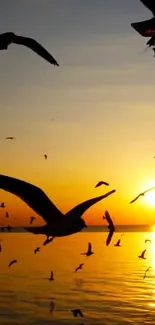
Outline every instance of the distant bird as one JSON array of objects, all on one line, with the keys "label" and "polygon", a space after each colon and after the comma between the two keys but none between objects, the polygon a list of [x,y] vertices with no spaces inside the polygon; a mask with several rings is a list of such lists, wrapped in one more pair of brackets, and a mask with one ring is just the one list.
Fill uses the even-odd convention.
[{"label": "distant bird", "polygon": [[23,45],[29,48],[33,51],[35,52],[47,61],[52,64],[56,66],[59,66],[58,62],[52,57],[50,53],[41,46],[38,42],[31,38],[16,35],[12,32],[5,32],[7,33],[0,34],[0,50],[7,50],[9,45],[12,43],[18,44],[19,45]]},{"label": "distant bird", "polygon": [[79,309],[75,309],[70,311],[73,313],[74,317],[77,317],[78,315],[82,317],[84,317],[84,316],[81,310]]},{"label": "distant bird", "polygon": [[146,251],[146,249],[141,253],[142,254],[138,256],[139,258],[146,259],[144,255],[145,255]]},{"label": "distant bird", "polygon": [[121,247],[120,242],[121,241],[120,238],[114,246]]},{"label": "distant bird", "polygon": [[54,280],[53,273],[53,271],[51,271],[51,274],[49,279],[48,277],[49,281],[50,281]]},{"label": "distant bird", "polygon": [[13,260],[9,263],[8,267],[10,267],[15,263],[17,263],[17,260],[15,259]]},{"label": "distant bird", "polygon": [[108,228],[110,231],[106,241],[106,242],[107,247],[110,243],[113,235],[115,231],[115,228],[112,220],[108,211],[105,211],[105,218],[107,221],[109,225],[108,224]]},{"label": "distant bird", "polygon": [[104,185],[109,186],[109,183],[103,181],[99,181],[96,185],[95,188],[100,187],[98,186]]},{"label": "distant bird", "polygon": [[112,190],[104,195],[90,199],[78,205],[72,209],[64,215],[57,208],[41,189],[31,184],[15,178],[3,175],[0,175],[0,188],[13,194],[20,198],[22,200],[38,214],[46,221],[46,225],[39,227],[26,227],[25,229],[30,232],[37,234],[43,234],[47,236],[47,237],[51,236],[58,237],[70,235],[78,232],[87,227],[84,220],[81,218],[84,212],[93,205],[98,202],[112,194],[116,192],[116,190]]},{"label": "distant bird", "polygon": [[[51,300],[50,305],[50,313],[54,313],[53,312],[55,305],[53,301],[54,300]],[[53,299],[55,298],[50,298]]]},{"label": "distant bird", "polygon": [[9,225],[5,228],[9,231],[7,232],[11,232],[12,227]]},{"label": "distant bird", "polygon": [[146,239],[145,242],[145,243],[150,242],[151,244],[151,240],[150,239]]},{"label": "distant bird", "polygon": [[52,239],[56,238],[53,236],[52,238],[46,237],[48,238],[44,241],[43,246],[47,245],[48,244],[54,240]]},{"label": "distant bird", "polygon": [[45,161],[46,159],[47,161],[47,156],[48,158],[47,154],[44,154]]},{"label": "distant bird", "polygon": [[146,275],[146,273],[153,267],[148,267],[150,268],[147,268],[144,274],[143,279],[145,279]]},{"label": "distant bird", "polygon": [[5,208],[6,207],[4,202],[3,201],[0,205],[1,208]]},{"label": "distant bird", "polygon": [[83,255],[89,256],[95,253],[93,252],[92,251],[92,246],[90,242],[88,244],[88,248],[87,252],[83,253],[80,254]]},{"label": "distant bird", "polygon": [[81,267],[85,264],[83,263],[79,265],[75,270],[75,272],[76,272],[81,269],[83,268]]},{"label": "distant bird", "polygon": [[7,218],[9,218],[9,213],[7,211],[5,214],[6,219]]},{"label": "distant bird", "polygon": [[34,254],[37,254],[35,253],[40,252],[40,247],[36,247],[34,250]]},{"label": "distant bird", "polygon": [[35,219],[34,215],[33,217],[32,215],[30,218],[30,224],[32,224]]},{"label": "distant bird", "polygon": [[140,196],[143,196],[148,192],[155,189],[155,186],[141,193],[130,202],[131,203],[135,202]]},{"label": "distant bird", "polygon": [[16,138],[11,136],[9,137],[4,138],[7,140],[10,140],[8,139],[12,140]]}]

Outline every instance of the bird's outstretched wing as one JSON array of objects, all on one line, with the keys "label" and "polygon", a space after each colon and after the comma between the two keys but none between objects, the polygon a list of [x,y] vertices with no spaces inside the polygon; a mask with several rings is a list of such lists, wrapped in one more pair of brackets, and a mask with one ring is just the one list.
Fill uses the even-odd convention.
[{"label": "bird's outstretched wing", "polygon": [[68,212],[67,212],[65,216],[74,215],[76,219],[78,217],[80,218],[86,210],[96,203],[105,198],[109,196],[115,192],[117,191],[115,190],[113,190],[109,192],[104,195],[97,197],[93,198],[82,203],[78,205],[72,209]]},{"label": "bird's outstretched wing", "polygon": [[114,231],[110,231],[107,238],[106,243],[107,246],[110,244],[112,237],[114,233]]},{"label": "bird's outstretched wing", "polygon": [[88,246],[88,253],[91,253],[91,243],[89,241]]},{"label": "bird's outstretched wing", "polygon": [[141,255],[143,259],[146,252],[146,248],[142,253]]},{"label": "bird's outstretched wing", "polygon": [[130,203],[133,203],[141,196],[139,195],[133,199]]},{"label": "bird's outstretched wing", "polygon": [[109,186],[109,183],[108,183],[104,181],[100,181],[96,184],[95,188],[100,187],[98,186],[104,185]]},{"label": "bird's outstretched wing", "polygon": [[110,215],[106,209],[105,213],[105,217],[109,225],[109,227],[108,227],[111,231],[115,231],[115,228],[112,220],[110,216]]},{"label": "bird's outstretched wing", "polygon": [[39,188],[31,184],[21,180],[11,177],[3,175],[0,175],[0,189],[2,189],[15,195],[21,199],[22,200],[37,213],[48,223],[52,223],[57,222],[62,219],[63,215],[50,200],[43,191]]},{"label": "bird's outstretched wing", "polygon": [[155,17],[155,4],[154,0],[140,0],[153,14]]},{"label": "bird's outstretched wing", "polygon": [[49,52],[36,41],[34,39],[26,37],[15,35],[14,35],[13,39],[13,43],[21,45],[23,45],[29,48],[35,52],[49,62],[54,65],[59,66],[58,62],[57,62]]}]

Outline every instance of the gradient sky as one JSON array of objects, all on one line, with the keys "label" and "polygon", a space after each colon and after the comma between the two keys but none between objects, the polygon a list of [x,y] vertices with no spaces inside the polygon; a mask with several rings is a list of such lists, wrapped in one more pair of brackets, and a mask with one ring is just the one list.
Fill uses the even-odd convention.
[{"label": "gradient sky", "polygon": [[[2,0],[0,4],[1,17],[0,22],[1,33],[11,31],[21,35],[34,38],[42,44],[56,59],[60,63],[60,67],[54,67],[31,51],[21,46],[11,45],[8,50],[0,52],[0,144],[1,148],[0,173],[19,178],[41,187],[53,202],[65,213],[75,205],[92,197],[98,196],[114,188],[118,191],[110,197],[98,203],[85,214],[84,218],[88,224],[103,224],[102,216],[106,208],[110,212],[116,224],[150,224],[155,223],[155,209],[143,197],[133,205],[128,204],[138,193],[155,184],[155,115],[155,61],[152,50],[145,51],[146,40],[133,30],[130,23],[151,18],[151,13],[143,6],[139,0],[94,0]],[[11,217],[17,216],[17,220],[10,220],[10,224],[22,225],[29,221],[29,216],[36,214],[17,197],[0,190],[0,201],[5,201]],[[110,183],[110,187],[93,188],[99,180],[104,180]],[[1,223],[6,223],[4,216],[5,211],[1,208],[0,213]],[[16,141],[8,141],[4,140],[6,136],[16,136]],[[44,161],[44,153],[48,153],[48,160]],[[43,220],[38,216],[38,222]]]}]

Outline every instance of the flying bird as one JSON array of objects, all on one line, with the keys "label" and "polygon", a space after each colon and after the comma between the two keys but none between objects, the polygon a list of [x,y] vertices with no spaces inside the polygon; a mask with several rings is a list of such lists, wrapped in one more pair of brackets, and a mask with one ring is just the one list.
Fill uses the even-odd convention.
[{"label": "flying bird", "polygon": [[49,279],[48,277],[49,281],[50,281],[54,280],[53,273],[53,271],[51,271],[51,274]]},{"label": "flying bird", "polygon": [[84,264],[85,263],[81,263],[75,270],[75,272],[76,272],[81,269],[82,269],[82,268]]},{"label": "flying bird", "polygon": [[95,253],[93,252],[92,251],[92,246],[90,242],[88,244],[88,248],[87,252],[83,253],[80,254],[83,255],[89,256]]},{"label": "flying bird", "polygon": [[100,187],[98,186],[104,185],[109,186],[109,183],[103,181],[99,181],[96,185],[95,188]]},{"label": "flying bird", "polygon": [[130,202],[131,203],[135,202],[140,196],[143,196],[148,192],[155,189],[155,186],[141,193]]},{"label": "flying bird", "polygon": [[0,205],[1,208],[5,208],[6,207],[4,202],[3,201]]},{"label": "flying bird", "polygon": [[48,244],[54,240],[52,239],[56,238],[53,236],[52,238],[46,237],[48,238],[44,241],[43,246],[47,245]]},{"label": "flying bird", "polygon": [[109,225],[108,224],[108,228],[110,231],[107,238],[106,243],[107,246],[110,244],[112,237],[115,231],[115,228],[112,220],[108,211],[105,211],[105,218],[107,221]]},{"label": "flying bird", "polygon": [[10,140],[8,139],[12,140],[16,138],[11,136],[9,137],[4,138],[7,140]]},{"label": "flying bird", "polygon": [[9,218],[9,213],[7,211],[5,214],[6,219],[7,218]]},{"label": "flying bird", "polygon": [[144,274],[143,279],[145,279],[146,275],[146,273],[153,267],[148,267],[150,268],[147,268]]},{"label": "flying bird", "polygon": [[79,309],[75,309],[70,311],[73,313],[74,317],[77,317],[78,315],[82,317],[84,317],[84,316],[81,310]]},{"label": "flying bird", "polygon": [[150,239],[146,239],[145,242],[145,243],[150,242],[151,244],[151,240]]},{"label": "flying bird", "polygon": [[34,254],[37,254],[35,253],[40,252],[40,247],[36,247],[34,250]]},{"label": "flying bird", "polygon": [[114,246],[121,247],[120,242],[121,241],[120,238]]},{"label": "flying bird", "polygon": [[17,260],[15,259],[13,260],[9,263],[8,267],[10,267],[14,264],[17,263]]},{"label": "flying bird", "polygon": [[36,41],[33,39],[32,38],[15,35],[13,32],[5,32],[7,33],[0,34],[0,50],[7,50],[9,45],[12,43],[25,46],[27,47],[36,53],[50,63],[56,66],[59,66],[58,62],[54,59],[50,53]]},{"label": "flying bird", "polygon": [[47,156],[48,158],[47,154],[44,154],[45,161],[46,159],[47,161]]},{"label": "flying bird", "polygon": [[116,190],[113,190],[101,196],[90,199],[76,206],[64,215],[52,202],[41,189],[31,184],[21,180],[11,177],[3,175],[0,175],[0,188],[17,196],[22,200],[38,214],[46,221],[46,225],[39,227],[25,227],[26,230],[35,234],[43,234],[47,236],[47,238],[50,236],[58,237],[65,236],[81,231],[85,227],[87,227],[84,220],[81,218],[84,212],[93,205],[98,202],[112,194],[116,192]]},{"label": "flying bird", "polygon": [[144,256],[146,252],[146,248],[141,254],[142,255],[137,256],[140,258],[145,259],[147,258]]},{"label": "flying bird", "polygon": [[30,224],[32,224],[35,219],[34,215],[33,217],[32,215],[30,218]]}]

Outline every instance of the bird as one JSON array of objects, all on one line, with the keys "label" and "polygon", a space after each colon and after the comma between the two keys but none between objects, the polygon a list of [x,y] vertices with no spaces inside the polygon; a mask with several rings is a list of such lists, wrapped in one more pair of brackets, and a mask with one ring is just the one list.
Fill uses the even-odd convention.
[{"label": "bird", "polygon": [[92,246],[90,242],[88,244],[88,248],[87,252],[83,253],[80,254],[83,255],[89,256],[95,253],[93,252],[92,251]]},{"label": "bird", "polygon": [[107,221],[109,225],[108,224],[108,228],[110,231],[106,240],[106,245],[108,246],[110,243],[113,235],[115,231],[115,228],[112,220],[108,211],[106,209],[105,214],[105,218]]},{"label": "bird", "polygon": [[34,250],[34,254],[37,254],[35,253],[40,252],[40,247],[36,247]]},{"label": "bird", "polygon": [[48,277],[49,281],[50,281],[54,280],[53,273],[53,271],[51,271],[51,274],[49,279]]},{"label": "bird", "polygon": [[17,35],[12,32],[5,32],[7,33],[0,34],[0,50],[7,50],[9,45],[12,43],[25,46],[27,47],[36,53],[50,63],[56,66],[59,66],[58,62],[54,59],[50,53],[35,40],[32,38],[21,36]]},{"label": "bird", "polygon": [[32,215],[30,218],[30,224],[32,224],[35,219],[34,215],[33,217]]},{"label": "bird", "polygon": [[144,274],[143,279],[145,279],[146,275],[146,273],[153,267],[148,267],[150,268],[147,268]]},{"label": "bird", "polygon": [[5,214],[6,219],[7,218],[9,218],[9,213],[7,211]]},{"label": "bird", "polygon": [[75,273],[76,272],[81,269],[83,268],[81,267],[85,264],[83,263],[82,263],[75,269]]},{"label": "bird", "polygon": [[11,140],[15,139],[15,137],[11,136],[4,138],[7,140]]},{"label": "bird", "polygon": [[47,245],[48,243],[52,242],[55,237],[53,236],[52,238],[46,237],[48,238],[44,241],[43,246]]},{"label": "bird", "polygon": [[[54,304],[53,300],[51,300],[50,305],[50,313],[53,313],[54,308],[55,304]],[[55,298],[50,298],[53,299]]]},{"label": "bird", "polygon": [[48,158],[47,154],[44,154],[45,161],[46,159],[47,161],[47,156]]},{"label": "bird", "polygon": [[120,242],[121,241],[120,238],[114,246],[121,247]]},{"label": "bird", "polygon": [[109,183],[108,183],[104,181],[100,181],[96,184],[95,188],[100,187],[98,186],[104,185],[109,186]]},{"label": "bird", "polygon": [[145,194],[146,193],[150,191],[155,189],[155,186],[141,193],[130,202],[131,203],[135,202],[140,196],[144,196]]},{"label": "bird", "polygon": [[146,239],[145,242],[145,243],[150,242],[151,244],[151,240],[150,239]]},{"label": "bird", "polygon": [[146,251],[146,249],[141,253],[142,254],[138,256],[139,258],[146,259],[144,255],[145,255]]},{"label": "bird", "polygon": [[4,202],[3,201],[0,205],[1,208],[5,208],[6,207]]},{"label": "bird", "polygon": [[51,236],[58,237],[67,236],[80,231],[87,226],[82,218],[83,213],[89,208],[96,203],[116,192],[116,190],[112,190],[104,195],[90,199],[77,205],[64,215],[52,202],[40,188],[22,180],[8,176],[2,175],[0,173],[0,189],[2,189],[17,196],[22,200],[31,208],[45,220],[46,224],[40,227],[25,227],[26,230],[35,234],[43,234],[48,237]]},{"label": "bird", "polygon": [[13,260],[9,263],[8,267],[10,267],[14,264],[17,263],[17,260],[15,259]]},{"label": "bird", "polygon": [[84,317],[84,316],[81,310],[79,309],[75,309],[70,311],[73,313],[74,317],[77,317],[78,315],[82,317]]}]

